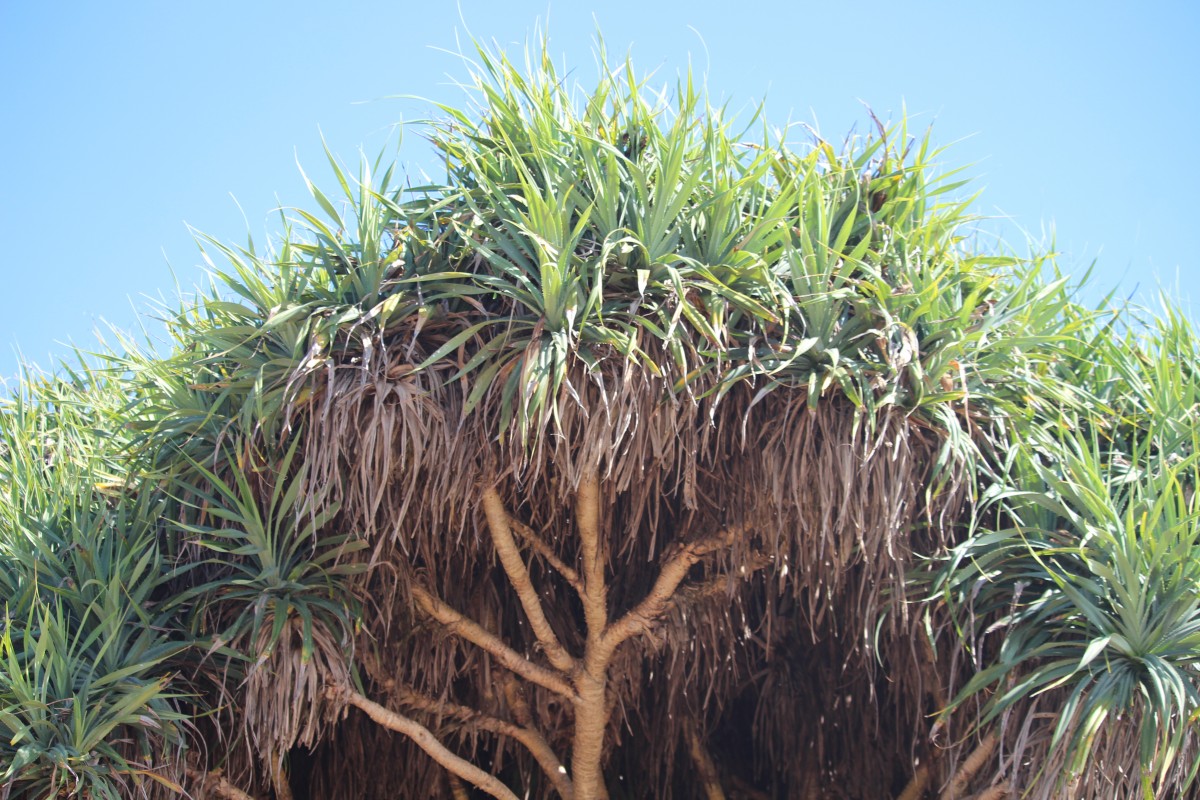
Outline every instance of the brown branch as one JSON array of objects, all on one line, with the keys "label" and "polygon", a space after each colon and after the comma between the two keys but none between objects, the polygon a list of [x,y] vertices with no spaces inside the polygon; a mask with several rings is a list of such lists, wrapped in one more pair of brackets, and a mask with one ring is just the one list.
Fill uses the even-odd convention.
[{"label": "brown branch", "polygon": [[1011,787],[1006,783],[1002,783],[985,790],[976,795],[972,800],[1003,800],[1011,795]]},{"label": "brown branch", "polygon": [[[574,800],[574,783],[546,740],[534,726],[533,716],[523,690],[512,673],[503,670],[500,678],[505,697],[517,721],[538,743],[539,748],[553,756],[553,761],[548,759],[544,762],[539,758],[539,763],[554,785],[563,800]],[[537,753],[533,747],[526,745],[537,758]]]},{"label": "brown branch", "polygon": [[897,800],[920,800],[924,795],[926,789],[930,781],[931,773],[927,765],[923,764],[918,766],[910,780],[902,792],[897,798]]},{"label": "brown branch", "polygon": [[556,669],[569,674],[576,666],[575,660],[563,647],[546,617],[541,601],[532,583],[526,566],[514,539],[509,515],[498,492],[490,486],[483,492],[483,504],[495,550],[529,620],[532,630],[550,662]]},{"label": "brown branch", "polygon": [[661,637],[661,628],[672,613],[685,612],[717,597],[727,600],[732,586],[736,581],[746,580],[771,563],[773,559],[764,553],[754,551],[744,564],[739,565],[737,572],[717,574],[699,581],[680,586],[674,593],[657,619],[652,621],[644,634],[652,643],[652,647],[661,647],[664,641]]},{"label": "brown branch", "polygon": [[391,690],[395,692],[396,699],[400,704],[435,716],[452,718],[466,727],[485,731],[517,739],[521,729],[518,725],[484,713],[476,709],[447,701],[438,700],[418,692],[407,686],[396,686]]},{"label": "brown branch", "polygon": [[586,645],[581,667],[573,677],[576,690],[572,766],[577,800],[607,800],[608,794],[601,766],[610,709],[607,693],[607,675],[612,649],[603,647],[603,637],[608,624],[607,588],[605,582],[605,560],[600,521],[601,509],[598,477],[593,472],[582,479],[575,496],[575,513],[581,545],[583,576],[581,599],[583,605],[586,630]]},{"label": "brown branch", "polygon": [[536,532],[529,526],[515,519],[510,519],[512,530],[531,546],[533,550],[547,562],[578,593],[582,596],[583,584],[578,572],[560,559],[549,544]]},{"label": "brown branch", "polygon": [[602,538],[600,528],[600,504],[598,479],[595,474],[590,474],[581,481],[576,494],[576,515],[581,544],[583,567],[582,596],[589,649],[600,640],[608,623],[607,588],[605,581],[606,560],[603,556]]},{"label": "brown branch", "polygon": [[512,673],[505,671],[500,671],[499,679],[503,690],[505,699],[518,724],[526,728],[533,728],[533,714],[525,697],[523,689],[517,681]]},{"label": "brown branch", "polygon": [[686,736],[691,757],[704,788],[706,800],[726,800],[726,796],[721,785],[719,774],[715,764],[702,739],[697,725],[693,722],[688,722],[686,732]]},{"label": "brown branch", "polygon": [[[397,700],[404,705],[437,716],[448,716],[468,727],[508,737],[523,745],[532,755],[564,800],[572,800],[573,788],[566,769],[540,733],[525,723],[519,725],[484,713],[472,708],[447,701],[441,701],[418,692],[410,687],[399,685],[394,687]],[[513,684],[511,673],[505,673]],[[523,706],[523,712],[528,712],[528,706]],[[519,716],[528,716],[524,713]]]},{"label": "brown branch", "polygon": [[736,574],[718,574],[704,580],[678,588],[668,603],[664,613],[674,608],[685,608],[695,605],[715,596],[728,594],[732,578],[736,580],[745,580],[770,564],[772,560],[766,553],[754,552],[746,562],[740,565]]},{"label": "brown branch", "polygon": [[451,773],[499,800],[518,800],[517,796],[496,778],[447,749],[428,729],[411,719],[374,702],[350,688],[330,689],[334,697],[358,708],[374,721],[387,729],[407,736],[436,762]]},{"label": "brown branch", "polygon": [[681,547],[664,563],[654,584],[647,596],[636,606],[611,625],[604,633],[603,647],[610,652],[622,643],[635,636],[650,632],[654,623],[666,610],[681,582],[685,579],[690,568],[704,557],[732,544],[742,528],[727,528],[716,535],[695,540]]},{"label": "brown branch", "polygon": [[581,481],[575,497],[576,520],[580,538],[583,567],[583,603],[587,638],[581,667],[573,676],[576,692],[572,767],[577,800],[607,800],[608,795],[601,768],[604,740],[612,704],[607,692],[607,672],[616,649],[633,636],[650,632],[653,625],[664,612],[691,567],[703,557],[731,544],[743,528],[726,529],[716,536],[691,542],[666,559],[653,587],[641,603],[615,623],[609,624],[605,572],[606,562],[600,525],[600,498],[598,478],[592,473]]},{"label": "brown branch", "polygon": [[474,644],[492,655],[501,665],[524,678],[564,697],[574,698],[576,693],[569,683],[557,672],[535,663],[511,648],[502,640],[472,620],[466,617],[420,586],[414,585],[411,590],[414,599],[423,612],[453,633]]},{"label": "brown branch", "polygon": [[990,732],[964,761],[940,795],[939,800],[958,800],[964,793],[971,781],[991,756],[998,744],[998,735],[994,732]]},{"label": "brown branch", "polygon": [[252,796],[241,790],[228,781],[219,769],[204,773],[198,770],[188,768],[186,772],[189,778],[193,781],[199,783],[199,791],[201,795],[211,793],[222,800],[257,800]]}]

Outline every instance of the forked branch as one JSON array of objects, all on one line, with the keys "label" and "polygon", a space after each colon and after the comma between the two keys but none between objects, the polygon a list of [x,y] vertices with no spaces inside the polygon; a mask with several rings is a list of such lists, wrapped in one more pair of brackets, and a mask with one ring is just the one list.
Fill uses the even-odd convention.
[{"label": "forked branch", "polygon": [[669,606],[679,586],[686,577],[689,570],[704,557],[731,545],[745,529],[739,526],[727,528],[712,536],[694,540],[681,547],[665,561],[651,590],[640,603],[607,628],[603,637],[603,647],[610,652],[632,637],[650,632],[655,622]]},{"label": "forked branch", "polygon": [[[601,766],[606,728],[614,699],[608,689],[608,672],[615,651],[630,638],[649,633],[672,604],[693,601],[719,589],[717,578],[702,583],[685,599],[678,592],[692,567],[705,557],[729,547],[747,530],[737,525],[683,545],[665,557],[656,580],[644,599],[615,622],[610,623],[606,577],[607,562],[598,475],[584,475],[575,494],[575,514],[581,560],[579,573],[561,561],[541,537],[511,517],[494,487],[483,490],[482,504],[495,550],[550,667],[535,663],[474,620],[463,615],[423,587],[412,586],[412,597],[421,611],[444,628],[489,653],[507,671],[504,689],[515,723],[404,689],[397,695],[402,704],[427,713],[448,717],[460,724],[513,739],[526,747],[565,800],[605,800],[608,796]],[[577,659],[566,650],[550,624],[515,537],[522,538],[578,592],[584,611],[585,643],[582,657]],[[515,675],[571,701],[574,711],[571,776],[533,724]],[[479,770],[446,750],[427,728],[348,689],[347,700],[387,727],[407,734],[452,773],[499,798],[499,782],[482,783]],[[688,743],[711,800],[724,798],[714,766],[698,737]],[[769,560],[757,554],[742,566],[740,578],[761,569]]]},{"label": "forked branch", "polygon": [[745,562],[739,565],[736,574],[717,574],[700,582],[688,584],[678,588],[664,611],[664,614],[675,608],[686,609],[703,602],[712,597],[728,594],[731,586],[736,580],[746,580],[773,562],[770,556],[761,552],[753,552]]},{"label": "forked branch", "polygon": [[[601,767],[604,739],[613,700],[607,689],[609,667],[617,648],[632,637],[649,632],[670,605],[691,567],[704,557],[734,543],[744,527],[729,528],[713,536],[688,543],[666,558],[651,591],[638,605],[615,622],[610,624],[606,578],[605,542],[601,530],[601,505],[598,477],[592,472],[581,480],[575,496],[575,513],[582,560],[582,584],[580,596],[583,605],[586,630],[586,643],[581,665],[572,678],[577,693],[574,701],[575,721],[572,767],[577,800],[608,800]],[[719,783],[709,788],[720,792]]]}]

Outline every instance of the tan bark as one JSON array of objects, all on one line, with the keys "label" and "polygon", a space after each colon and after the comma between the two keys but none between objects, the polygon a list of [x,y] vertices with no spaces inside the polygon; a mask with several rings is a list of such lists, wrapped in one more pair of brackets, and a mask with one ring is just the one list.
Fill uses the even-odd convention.
[{"label": "tan bark", "polygon": [[374,702],[353,690],[347,688],[332,691],[334,695],[348,704],[360,709],[374,721],[384,727],[408,737],[440,765],[454,775],[499,800],[518,800],[518,796],[496,778],[450,751],[425,727],[411,719]]},{"label": "tan bark", "polygon": [[608,722],[607,673],[612,650],[603,646],[603,636],[608,624],[607,589],[604,573],[605,566],[600,526],[600,499],[598,479],[593,473],[582,480],[576,495],[576,517],[583,563],[582,593],[586,630],[586,646],[582,665],[573,678],[576,691],[572,768],[577,800],[607,800],[608,794],[602,772],[603,745]]},{"label": "tan bark", "polygon": [[897,798],[897,800],[920,800],[923,796],[930,782],[931,774],[927,765],[923,764],[918,766],[910,780],[902,792]]},{"label": "tan bark", "polygon": [[715,535],[692,541],[678,549],[664,564],[652,588],[645,598],[606,630],[601,645],[604,651],[610,654],[622,643],[635,636],[649,632],[654,623],[668,607],[678,587],[686,577],[689,569],[704,557],[731,545],[741,532],[741,528],[728,528]]},{"label": "tan bark", "polygon": [[991,756],[998,743],[998,736],[993,732],[987,735],[976,748],[963,762],[955,774],[940,795],[939,800],[960,800],[964,795],[971,781]]},{"label": "tan bark", "polygon": [[598,479],[593,473],[582,480],[576,495],[576,517],[581,546],[583,569],[582,577],[584,614],[589,647],[599,641],[608,623],[607,590],[603,552],[604,548],[600,528],[600,500]]},{"label": "tan bark", "polygon": [[572,776],[575,783],[577,800],[607,800],[608,794],[602,770],[603,747],[607,728],[609,707],[606,694],[606,669],[597,668],[595,672],[582,671],[576,679],[578,695],[575,704],[575,714],[572,762]]},{"label": "tan bark", "polygon": [[536,590],[532,584],[525,564],[513,536],[510,518],[499,495],[494,488],[490,487],[483,492],[483,505],[495,549],[510,582],[515,591],[529,621],[534,634],[551,664],[557,669],[568,674],[576,667],[576,661],[563,647],[545,615],[543,606]]},{"label": "tan bark", "polygon": [[577,571],[561,560],[546,541],[528,526],[514,519],[510,519],[512,530],[531,546],[535,552],[539,555],[571,586],[581,595],[583,591],[582,582]]}]

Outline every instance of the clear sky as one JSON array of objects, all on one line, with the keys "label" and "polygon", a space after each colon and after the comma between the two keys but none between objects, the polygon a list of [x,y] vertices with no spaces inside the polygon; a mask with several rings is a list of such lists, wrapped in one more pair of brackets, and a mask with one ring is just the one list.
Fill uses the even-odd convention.
[{"label": "clear sky", "polygon": [[[202,263],[187,226],[238,243],[278,231],[278,206],[310,206],[296,160],[322,183],[321,136],[345,162],[395,144],[394,123],[428,115],[427,103],[386,98],[404,93],[457,104],[465,98],[453,82],[467,72],[454,52],[466,33],[504,45],[521,43],[547,18],[552,50],[582,84],[594,79],[593,39],[599,27],[614,57],[631,50],[636,65],[669,82],[690,63],[707,77],[710,92],[739,110],[764,99],[769,122],[814,121],[825,138],[839,142],[852,126],[867,131],[865,104],[886,120],[906,107],[920,129],[929,123],[951,166],[970,164],[982,214],[1005,217],[1004,237],[1020,248],[1055,232],[1062,268],[1080,274],[1097,259],[1092,298],[1111,288],[1149,301],[1161,286],[1182,300],[1200,300],[1200,277],[1191,248],[1200,178],[1200,93],[1194,47],[1200,36],[1200,3],[1190,2],[836,2],[527,2],[523,0],[313,3],[306,0],[208,0],[201,2],[34,3],[0,0],[0,154],[0,377],[16,373],[18,354],[46,368],[68,353],[67,341],[88,348],[106,322],[131,330],[152,297],[171,296],[203,279]],[[411,130],[398,154],[411,171],[426,166],[423,145]]]}]

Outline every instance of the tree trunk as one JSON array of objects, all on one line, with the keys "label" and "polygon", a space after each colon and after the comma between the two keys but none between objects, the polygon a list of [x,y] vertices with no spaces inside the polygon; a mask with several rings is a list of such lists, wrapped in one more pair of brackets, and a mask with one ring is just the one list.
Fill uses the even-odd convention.
[{"label": "tree trunk", "polygon": [[576,800],[607,800],[608,792],[604,780],[602,765],[604,742],[608,721],[608,708],[606,700],[606,664],[605,669],[595,676],[586,671],[581,672],[577,682],[578,698],[575,703],[575,724],[572,769]]}]

